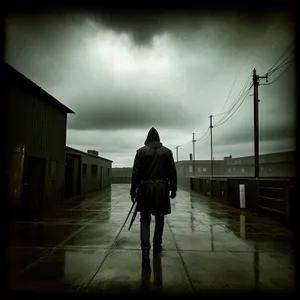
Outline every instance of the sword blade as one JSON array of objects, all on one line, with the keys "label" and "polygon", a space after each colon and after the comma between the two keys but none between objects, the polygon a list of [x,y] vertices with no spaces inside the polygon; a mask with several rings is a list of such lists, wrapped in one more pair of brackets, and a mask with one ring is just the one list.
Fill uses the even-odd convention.
[{"label": "sword blade", "polygon": [[124,225],[125,225],[131,213],[136,202],[133,202],[129,212],[126,218]]},{"label": "sword blade", "polygon": [[130,230],[136,217],[137,213],[137,205],[136,207],[132,217],[128,230]]}]

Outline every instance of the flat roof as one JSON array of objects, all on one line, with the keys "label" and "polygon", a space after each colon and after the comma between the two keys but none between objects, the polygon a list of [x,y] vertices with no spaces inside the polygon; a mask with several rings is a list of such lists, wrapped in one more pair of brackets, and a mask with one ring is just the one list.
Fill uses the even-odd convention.
[{"label": "flat roof", "polygon": [[110,162],[114,162],[113,161],[106,158],[105,158],[91,154],[77,149],[67,146],[65,147],[68,149],[74,151],[78,153],[86,155],[91,157],[100,159],[105,160]]},{"label": "flat roof", "polygon": [[[283,155],[292,154],[296,155],[296,151],[294,150],[289,150],[291,151],[286,151],[270,153],[262,154],[259,155],[259,158],[268,157],[266,156]],[[215,162],[228,162],[233,161],[239,159],[254,159],[254,155],[250,156],[247,156],[227,158],[222,160],[213,160]],[[181,163],[185,163],[190,162],[188,163],[193,163],[193,160],[181,160],[177,162],[175,162],[176,164]],[[211,160],[195,160],[195,163],[199,162],[200,163],[212,162],[211,161]]]},{"label": "flat roof", "polygon": [[34,89],[41,92],[44,96],[44,98],[43,99],[51,105],[56,107],[62,111],[68,113],[74,113],[72,110],[63,104],[55,98],[40,87],[24,75],[18,71],[10,65],[4,61],[4,64],[5,72],[14,76],[19,80],[22,82],[22,81]]},{"label": "flat roof", "polygon": [[[179,160],[181,161],[175,162],[175,164],[186,163],[193,163],[194,161],[192,160]],[[196,163],[211,163],[211,160],[195,160],[195,164]],[[224,160],[213,160],[214,163],[224,162]]]}]

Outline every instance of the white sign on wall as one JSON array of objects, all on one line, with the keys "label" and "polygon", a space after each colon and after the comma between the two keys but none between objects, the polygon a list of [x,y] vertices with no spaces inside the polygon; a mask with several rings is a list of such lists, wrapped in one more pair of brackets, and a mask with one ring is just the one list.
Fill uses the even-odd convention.
[{"label": "white sign on wall", "polygon": [[244,184],[240,184],[239,187],[240,203],[240,208],[244,209],[245,207],[245,186]]}]

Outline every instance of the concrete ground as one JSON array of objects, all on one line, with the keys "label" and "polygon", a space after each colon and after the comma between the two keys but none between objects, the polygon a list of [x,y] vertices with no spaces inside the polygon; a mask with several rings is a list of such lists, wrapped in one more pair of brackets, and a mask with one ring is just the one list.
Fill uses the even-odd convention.
[{"label": "concrete ground", "polygon": [[[144,291],[148,293],[152,292],[192,293],[205,291],[248,290],[295,291],[292,235],[288,230],[275,222],[246,214],[193,192],[179,188],[177,198],[172,201],[172,214],[166,217],[163,250],[162,254],[151,258],[152,272],[142,272],[139,236],[139,217],[137,217],[132,229],[128,231],[129,220],[124,226],[125,219],[131,205],[129,194],[129,185],[124,184],[116,185],[103,191],[67,201],[56,216],[46,218],[43,222],[36,220],[20,220],[11,224],[9,244],[6,248],[7,252],[8,274],[9,287],[15,290],[45,292],[137,292]],[[153,234],[153,223],[150,230]]]}]

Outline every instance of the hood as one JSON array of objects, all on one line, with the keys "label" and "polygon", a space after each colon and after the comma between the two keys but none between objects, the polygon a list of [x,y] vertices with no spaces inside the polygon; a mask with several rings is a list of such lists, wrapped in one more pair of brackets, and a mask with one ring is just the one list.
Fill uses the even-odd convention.
[{"label": "hood", "polygon": [[160,143],[160,138],[157,130],[153,127],[149,130],[149,131],[146,139],[144,144],[153,148],[158,148],[162,146],[162,143]]}]

